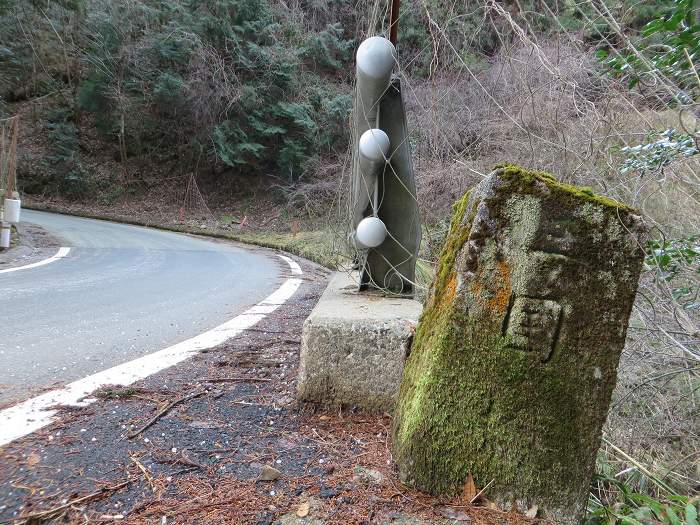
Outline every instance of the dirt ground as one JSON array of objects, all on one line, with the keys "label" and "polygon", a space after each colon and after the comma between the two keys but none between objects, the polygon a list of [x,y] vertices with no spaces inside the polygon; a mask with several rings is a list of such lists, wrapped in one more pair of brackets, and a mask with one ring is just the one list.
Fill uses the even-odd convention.
[{"label": "dirt ground", "polygon": [[13,241],[12,246],[8,249],[0,249],[0,270],[13,267],[21,266],[42,260],[55,254],[57,247],[61,247],[60,240],[42,228],[36,225],[20,222],[13,233]]},{"label": "dirt ground", "polygon": [[0,524],[72,523],[187,524],[412,524],[444,523],[521,524],[538,522],[492,508],[468,505],[466,495],[446,502],[408,489],[399,483],[391,457],[390,415],[345,411],[329,413],[295,404],[295,386],[302,324],[315,304],[327,281],[327,271],[301,260],[305,282],[292,300],[253,328],[217,348],[203,352],[184,363],[128,387],[105,388],[95,394],[97,401],[82,408],[64,407],[58,422],[0,449]]}]

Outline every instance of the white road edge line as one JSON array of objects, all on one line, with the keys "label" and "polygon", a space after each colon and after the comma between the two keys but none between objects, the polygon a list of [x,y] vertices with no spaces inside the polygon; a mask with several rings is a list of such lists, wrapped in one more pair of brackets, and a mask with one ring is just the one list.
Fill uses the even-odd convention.
[{"label": "white road edge line", "polygon": [[[256,305],[230,320],[204,333],[164,349],[73,382],[61,389],[50,391],[0,411],[0,447],[50,424],[56,420],[57,406],[61,405],[84,406],[96,400],[88,397],[92,392],[105,385],[128,385],[181,362],[201,351],[218,345],[240,334],[245,330],[252,327],[290,299],[302,284],[302,278],[288,278],[277,290]],[[281,256],[289,265],[293,274],[303,274],[297,263],[288,257]]]},{"label": "white road edge line", "polygon": [[67,256],[71,249],[70,247],[60,247],[56,254],[50,257],[34,263],[29,264],[22,266],[9,268],[0,270],[0,274],[33,268],[49,264]]},{"label": "white road edge line", "polygon": [[299,264],[292,259],[286,256],[282,255],[278,255],[280,258],[287,262],[291,269],[292,273],[299,275],[303,274],[303,272]]}]

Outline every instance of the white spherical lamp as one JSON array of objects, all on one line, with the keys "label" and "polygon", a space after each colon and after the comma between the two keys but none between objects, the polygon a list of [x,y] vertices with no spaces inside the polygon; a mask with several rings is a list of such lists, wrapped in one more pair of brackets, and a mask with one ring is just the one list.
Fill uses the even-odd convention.
[{"label": "white spherical lamp", "polygon": [[387,231],[383,222],[378,217],[366,217],[358,224],[355,236],[358,243],[367,248],[375,248],[383,243],[387,235]]},{"label": "white spherical lamp", "polygon": [[394,45],[387,39],[379,36],[375,36],[367,39],[362,42],[359,47],[356,55],[357,67],[366,75],[373,78],[380,79],[388,76],[391,72],[396,61],[396,51]]},{"label": "white spherical lamp", "polygon": [[362,156],[368,160],[374,162],[380,162],[386,160],[388,155],[390,144],[389,138],[385,132],[379,129],[369,129],[362,134],[359,140],[359,151]]}]

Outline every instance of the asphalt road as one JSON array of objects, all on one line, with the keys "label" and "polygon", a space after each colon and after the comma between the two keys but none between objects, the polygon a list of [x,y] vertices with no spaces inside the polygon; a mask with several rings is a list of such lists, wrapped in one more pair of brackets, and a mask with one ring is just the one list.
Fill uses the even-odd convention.
[{"label": "asphalt road", "polygon": [[161,349],[199,334],[227,321],[272,293],[282,281],[281,271],[285,263],[256,250],[180,234],[133,226],[27,210],[22,210],[22,221],[40,225],[72,249],[67,257],[44,266],[0,274],[0,404],[21,400],[42,389],[75,380]]}]

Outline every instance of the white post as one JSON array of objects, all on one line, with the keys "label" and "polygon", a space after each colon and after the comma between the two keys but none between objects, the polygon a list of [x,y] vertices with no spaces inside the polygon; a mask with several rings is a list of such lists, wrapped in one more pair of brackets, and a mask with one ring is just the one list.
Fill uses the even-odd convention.
[{"label": "white post", "polygon": [[4,198],[4,213],[3,220],[9,223],[16,224],[20,222],[20,217],[21,203],[20,199],[16,199]]},{"label": "white post", "polygon": [[1,226],[0,233],[0,248],[9,248],[10,244],[10,238],[11,224],[3,222]]}]

